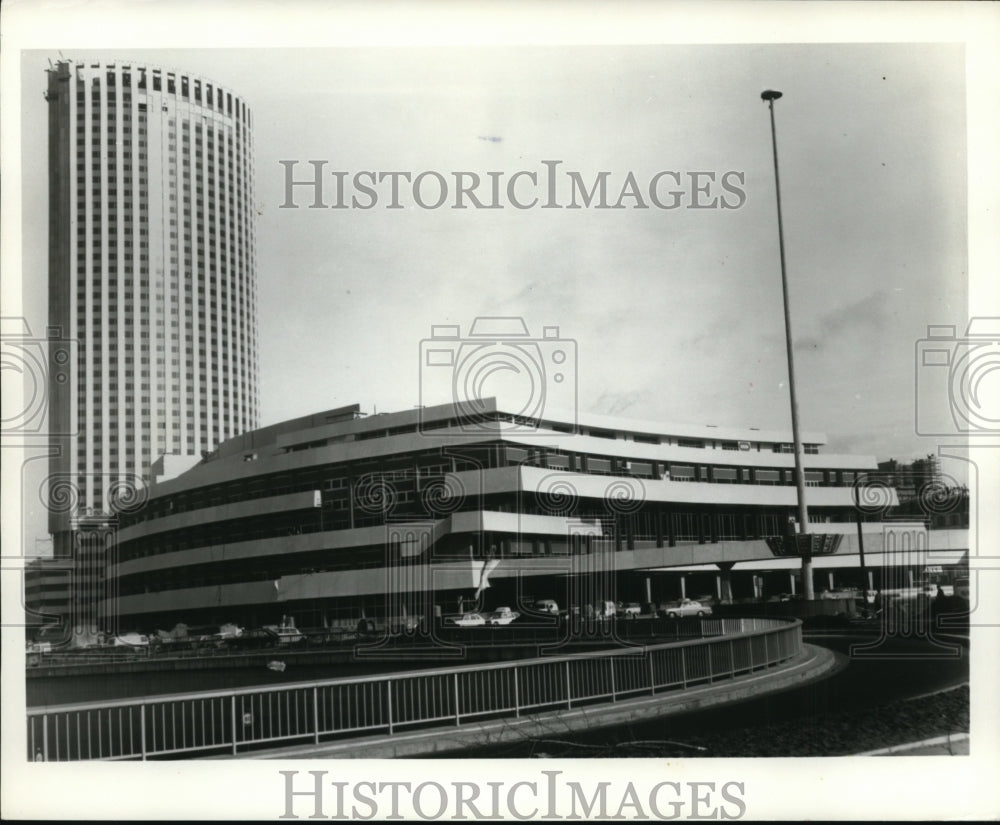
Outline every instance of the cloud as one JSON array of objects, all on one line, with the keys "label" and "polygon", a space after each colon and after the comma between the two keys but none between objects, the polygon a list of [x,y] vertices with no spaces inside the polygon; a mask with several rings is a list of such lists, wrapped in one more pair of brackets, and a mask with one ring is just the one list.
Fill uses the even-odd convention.
[{"label": "cloud", "polygon": [[622,415],[634,408],[645,411],[645,417],[648,417],[649,401],[650,394],[642,389],[623,392],[604,392],[596,400],[594,406],[596,411],[601,414],[612,415]]},{"label": "cloud", "polygon": [[841,338],[848,334],[854,336],[865,335],[885,327],[888,316],[888,294],[881,290],[820,316],[810,334],[796,336],[795,351],[818,351],[839,343]]}]

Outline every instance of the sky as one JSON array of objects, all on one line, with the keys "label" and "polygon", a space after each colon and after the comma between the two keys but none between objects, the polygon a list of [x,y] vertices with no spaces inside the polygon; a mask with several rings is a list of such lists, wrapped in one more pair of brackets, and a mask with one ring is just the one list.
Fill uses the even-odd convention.
[{"label": "sky", "polygon": [[[254,112],[262,425],[357,401],[366,412],[399,410],[446,398],[421,366],[420,347],[433,325],[458,324],[464,337],[478,316],[521,316],[535,337],[548,325],[575,342],[578,410],[657,421],[776,428],[790,427],[770,122],[759,92],[778,88],[785,96],[775,104],[790,304],[802,429],[827,433],[829,452],[905,458],[935,451],[936,443],[915,434],[914,351],[929,324],[965,325],[967,300],[966,142],[963,46],[952,44],[743,45],[725,46],[623,46],[154,50],[63,51],[65,58],[129,60],[203,75],[240,93]],[[297,209],[285,208],[285,161],[293,161],[296,180],[311,176],[310,160],[326,160],[324,172],[345,171],[349,200],[355,172],[479,173],[481,200],[489,200],[488,172],[545,174],[542,161],[559,161],[560,202],[569,203],[569,171],[589,185],[604,171],[612,204],[631,172],[643,193],[658,171],[678,172],[687,191],[679,208],[619,209],[452,209],[454,184],[444,208],[420,209],[403,181],[400,209],[388,209],[388,182],[377,187],[381,199],[373,209],[309,209],[310,193],[295,189]],[[21,58],[25,273],[46,271],[45,67],[59,52],[30,51]],[[690,172],[715,173],[707,199],[722,195],[740,208],[691,209]],[[25,315],[44,328],[44,277],[25,279]],[[740,200],[719,187],[725,173],[743,196]],[[531,200],[530,183],[522,177],[519,199]],[[422,190],[425,203],[436,198],[432,180]],[[333,201],[333,174],[327,174],[325,198]]]}]

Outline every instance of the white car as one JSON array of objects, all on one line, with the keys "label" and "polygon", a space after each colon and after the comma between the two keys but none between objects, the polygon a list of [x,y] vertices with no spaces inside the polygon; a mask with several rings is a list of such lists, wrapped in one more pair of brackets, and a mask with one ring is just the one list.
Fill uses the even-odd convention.
[{"label": "white car", "polygon": [[659,611],[660,614],[672,619],[687,616],[695,616],[700,617],[713,614],[710,606],[704,605],[700,602],[689,599],[682,599],[675,603],[661,605]]},{"label": "white car", "polygon": [[464,614],[459,618],[453,620],[454,624],[461,627],[482,626],[486,624],[486,619],[482,614],[473,612]]},{"label": "white car", "polygon": [[500,607],[490,614],[487,620],[490,625],[507,625],[514,621],[520,614],[511,610],[509,607]]},{"label": "white car", "polygon": [[627,618],[634,618],[640,616],[642,611],[640,604],[633,602],[627,603],[618,611],[623,614]]},{"label": "white car", "polygon": [[835,599],[858,598],[860,597],[860,591],[848,588],[840,588],[832,590],[825,590],[820,593],[820,598],[825,599]]},{"label": "white car", "polygon": [[149,636],[135,632],[131,632],[115,636],[111,642],[111,646],[116,647],[149,647]]}]

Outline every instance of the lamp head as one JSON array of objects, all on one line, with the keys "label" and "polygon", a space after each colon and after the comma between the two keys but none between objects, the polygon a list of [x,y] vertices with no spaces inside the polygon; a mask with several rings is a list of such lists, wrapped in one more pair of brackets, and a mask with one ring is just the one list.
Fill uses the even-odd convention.
[{"label": "lamp head", "polygon": [[773,90],[767,90],[761,93],[761,99],[767,101],[771,101],[776,100],[782,97],[782,92]]}]

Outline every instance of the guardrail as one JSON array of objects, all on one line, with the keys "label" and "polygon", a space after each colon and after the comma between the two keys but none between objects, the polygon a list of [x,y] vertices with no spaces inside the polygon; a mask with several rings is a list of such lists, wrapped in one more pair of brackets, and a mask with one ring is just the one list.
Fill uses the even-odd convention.
[{"label": "guardrail", "polygon": [[702,639],[497,663],[225,691],[215,691],[28,709],[27,717],[27,757],[36,761],[127,760],[204,755],[213,752],[236,754],[267,746],[321,741],[358,735],[466,722],[606,702],[724,680],[777,665],[800,653],[802,640],[800,621],[763,618],[721,618],[701,620]]}]

